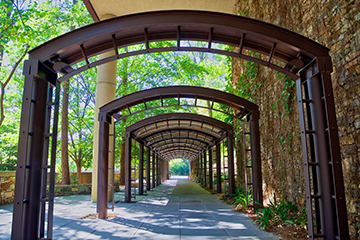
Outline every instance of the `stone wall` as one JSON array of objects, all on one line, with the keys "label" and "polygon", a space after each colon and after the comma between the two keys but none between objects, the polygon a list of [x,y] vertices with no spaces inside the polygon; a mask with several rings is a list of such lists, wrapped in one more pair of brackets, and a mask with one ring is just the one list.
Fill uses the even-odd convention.
[{"label": "stone wall", "polygon": [[[91,194],[91,172],[85,172],[82,176],[83,182],[87,184],[58,185],[55,185],[54,194],[56,196],[81,195],[86,194]],[[0,172],[0,177],[1,189],[0,194],[1,198],[0,199],[0,205],[11,204],[13,203],[14,195],[15,178],[16,172],[14,171],[10,171],[6,172]],[[119,178],[120,180],[119,174],[115,174],[114,181],[115,179],[115,192],[119,192]],[[75,172],[71,174],[76,174]]]},{"label": "stone wall", "polygon": [[[238,0],[236,7],[236,14],[261,20],[293,31],[311,39],[329,48],[333,63],[333,70],[332,77],[338,123],[344,174],[350,231],[352,236],[360,238],[360,83],[360,1],[356,0],[304,0],[300,1],[292,0]],[[271,196],[275,191],[276,194],[301,205],[304,203],[304,188],[299,122],[296,101],[295,86],[291,86],[292,82],[273,71],[260,66],[248,64],[242,61],[233,60],[233,84],[237,84],[238,79],[242,77],[252,82],[252,86],[259,86],[256,90],[248,93],[249,98],[260,105],[261,117],[261,149],[264,179],[265,184],[264,188],[266,196]],[[257,74],[253,79],[249,73],[248,68]],[[282,93],[289,93],[288,99],[281,98]],[[292,111],[285,117],[280,116],[288,111]]]},{"label": "stone wall", "polygon": [[15,174],[15,172],[0,172],[0,185],[1,183],[0,192],[0,205],[8,204],[13,202],[14,194]]}]

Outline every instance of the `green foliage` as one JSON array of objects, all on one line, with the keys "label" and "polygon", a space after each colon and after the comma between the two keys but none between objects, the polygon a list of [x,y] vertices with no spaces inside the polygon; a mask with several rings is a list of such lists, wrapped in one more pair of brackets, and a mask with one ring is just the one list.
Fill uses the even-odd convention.
[{"label": "green foliage", "polygon": [[298,227],[306,228],[307,224],[307,217],[305,208],[298,210],[297,206],[294,205],[289,201],[280,200],[278,201],[274,192],[274,201],[270,201],[270,204],[265,208],[261,203],[255,202],[263,208],[259,210],[255,213],[257,214],[256,221],[259,225],[259,229],[269,229],[273,225],[277,223],[284,223],[290,226],[291,225],[300,226]]},{"label": "green foliage", "polygon": [[[258,89],[261,87],[261,83],[256,84],[257,78],[257,76],[259,68],[259,64],[254,62],[247,61],[247,62],[242,61],[239,59],[236,61],[241,61],[240,64],[241,69],[240,73],[241,73],[237,83],[237,85],[234,90],[234,94],[235,94],[245,99],[247,99],[255,101],[257,96]],[[249,56],[256,58],[260,58],[260,54],[252,52],[250,52]]]},{"label": "green foliage", "polygon": [[[236,190],[236,193],[232,195],[233,200],[232,203],[233,204],[235,205],[235,210],[247,209],[246,208],[247,204],[246,195],[246,191],[242,186],[241,188]],[[250,204],[253,200],[252,199],[252,192],[250,187],[248,190],[248,202],[250,202]]]},{"label": "green foliage", "polygon": [[[4,116],[3,122],[0,121],[0,162],[16,164],[19,129],[23,86],[23,76],[22,74],[23,62],[27,58],[26,54],[28,50],[36,47],[43,43],[72,30],[93,22],[81,0],[75,4],[68,2],[64,2],[59,5],[55,5],[49,1],[45,1],[39,5],[33,1],[28,2],[20,1],[0,1],[0,84],[1,88],[0,95],[1,102],[0,114]],[[76,142],[77,137],[73,137]],[[75,126],[79,123],[74,123]],[[90,153],[93,150],[89,149]]]},{"label": "green foliage", "polygon": [[189,174],[189,162],[184,159],[174,159],[169,162],[170,171],[171,175],[175,175],[186,176]]},{"label": "green foliage", "polygon": [[[21,72],[23,65],[22,58],[17,67],[13,64],[30,49],[34,48],[51,39],[85,25],[90,24],[92,20],[82,2],[78,1],[74,4],[67,2],[57,6],[48,1],[41,4],[31,3],[22,7],[10,1],[0,1],[0,49],[5,54],[0,56],[1,63],[0,70],[0,80],[2,84],[8,78],[12,79],[6,87],[6,91],[0,93],[4,98],[5,121],[0,128],[0,142],[1,146],[0,161],[4,163],[16,163],[16,159],[22,98],[23,84],[23,76]],[[231,57],[206,53],[184,52],[160,52],[122,59],[118,60],[116,98],[135,92],[156,87],[179,85],[202,86],[221,90],[225,90],[227,84],[231,79]],[[69,94],[69,153],[72,160],[69,171],[76,171],[76,165],[80,164],[83,170],[91,169],[92,165],[94,110],[96,79],[96,69],[93,68],[71,79]],[[161,114],[176,112],[189,112],[207,115],[209,111],[199,107],[195,108],[186,107],[182,108],[171,106],[175,99],[168,99],[167,103],[169,107],[145,111],[143,105],[134,106],[131,110],[138,110],[139,114],[127,117],[126,121],[116,125],[116,161],[119,162],[120,150],[120,145],[123,140],[124,132],[126,127],[142,119]],[[149,47],[168,47],[177,45],[174,41],[152,42]],[[213,111],[212,117],[230,123],[234,120],[223,113]],[[145,48],[142,44],[119,49],[119,52],[135,51]],[[188,46],[199,46],[205,43],[181,41]],[[152,102],[146,107],[151,108],[159,106],[160,102]],[[60,151],[57,151],[57,164],[61,160]],[[226,111],[225,106],[219,106],[219,110]],[[228,48],[218,44],[219,49]],[[60,138],[58,138],[58,149],[60,149]],[[13,76],[9,73],[14,70]],[[81,61],[78,65],[84,64]],[[128,114],[125,110],[124,115]]]},{"label": "green foliage", "polygon": [[221,175],[221,182],[225,182],[223,181],[228,180],[228,172],[225,172],[225,173]]},{"label": "green foliage", "polygon": [[[285,118],[291,113],[293,109],[291,107],[291,102],[296,99],[296,96],[292,96],[295,88],[295,81],[289,77],[285,75],[281,75],[280,73],[277,73],[277,84],[283,84],[283,88],[281,94],[281,95],[277,100],[272,106],[272,110],[275,111],[277,110],[281,102],[283,102],[283,107],[282,112],[280,116],[280,118]],[[276,114],[274,112],[273,117],[276,117]]]}]

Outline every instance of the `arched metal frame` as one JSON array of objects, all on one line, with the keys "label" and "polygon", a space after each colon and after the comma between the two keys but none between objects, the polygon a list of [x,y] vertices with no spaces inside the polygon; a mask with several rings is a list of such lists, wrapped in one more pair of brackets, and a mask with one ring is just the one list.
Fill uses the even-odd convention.
[{"label": "arched metal frame", "polygon": [[[233,146],[233,127],[215,119],[201,115],[182,113],[174,113],[172,114],[165,114],[145,119],[134,124],[128,127],[125,133],[126,142],[125,159],[125,171],[127,175],[125,177],[125,191],[125,202],[130,202],[131,198],[130,187],[130,172],[127,166],[130,166],[131,152],[131,139],[134,139],[154,152],[159,159],[168,161],[172,158],[171,154],[175,155],[180,153],[190,161],[194,160],[219,142],[227,138],[229,149],[229,196],[235,193]],[[108,134],[108,126],[114,116],[121,121],[120,112],[130,107],[142,104],[146,105],[148,102],[167,99],[176,96],[180,103],[180,98],[193,99],[195,100],[193,107],[196,107],[196,101],[206,100],[211,100],[213,105],[216,103],[220,103],[229,109],[232,108],[233,117],[240,119],[244,117],[248,119],[254,127],[251,131],[252,145],[252,169],[254,181],[254,198],[257,202],[262,203],[262,186],[259,133],[258,126],[258,116],[259,118],[258,106],[248,101],[237,96],[216,90],[199,87],[179,86],[173,87],[165,87],[146,90],[128,95],[113,101],[99,108],[99,134],[101,139],[106,139]],[[172,148],[166,152],[156,150],[152,144],[158,140],[153,136],[159,136],[163,137],[164,132],[178,132],[185,132],[188,136],[192,131],[197,133],[202,141],[210,141],[204,149],[204,147],[199,151],[194,150],[184,146]],[[97,210],[102,219],[106,217],[106,188],[102,186],[107,186],[107,173],[106,168],[108,160],[107,149],[107,143],[99,142],[99,165],[98,205]],[[232,115],[228,109],[227,114]],[[255,210],[259,207],[255,205]],[[201,135],[205,136],[203,139]]]},{"label": "arched metal frame", "polygon": [[[331,80],[332,65],[328,49],[295,33],[273,25],[247,18],[219,13],[194,11],[165,11],[136,14],[120,17],[93,24],[71,32],[48,42],[29,52],[29,60],[24,63],[25,80],[18,151],[18,160],[15,189],[13,220],[12,239],[33,239],[44,237],[45,202],[49,202],[48,217],[49,221],[47,234],[51,239],[54,171],[56,154],[56,142],[59,90],[59,83],[87,69],[121,58],[154,52],[175,51],[195,51],[222,54],[255,62],[285,74],[297,81],[297,90],[303,151],[309,238],[322,237],[326,239],[348,239],[349,236],[337,123]],[[182,40],[204,41],[208,43],[206,48],[183,47]],[[166,48],[151,48],[152,41],[176,41],[175,47]],[[116,55],[105,59],[92,61],[91,57],[113,49]],[[118,49],[136,44],[144,44],[142,50],[125,53]],[[219,50],[214,43],[221,43],[240,48],[238,52]],[[48,169],[50,169],[50,192],[47,198],[44,186]],[[51,161],[47,159],[47,153],[51,138]],[[250,56],[246,50],[261,54],[259,58]],[[54,105],[54,121],[51,129],[51,109]],[[313,224],[314,215],[316,224],[315,232]],[[56,88],[55,98],[51,93]],[[56,73],[62,73],[63,77],[58,77]]]}]

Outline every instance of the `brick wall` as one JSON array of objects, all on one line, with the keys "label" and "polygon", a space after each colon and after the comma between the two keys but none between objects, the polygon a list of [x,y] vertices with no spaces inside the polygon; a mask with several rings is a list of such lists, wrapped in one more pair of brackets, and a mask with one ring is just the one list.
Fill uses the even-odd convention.
[{"label": "brick wall", "polygon": [[[332,77],[338,123],[343,164],[350,232],[352,236],[360,238],[360,86],[360,0],[304,0],[300,1],[294,0],[239,0],[236,5],[236,13],[280,26],[305,36],[329,48],[333,63],[333,70]],[[283,99],[279,101],[284,90],[285,79],[278,75],[274,71],[260,66],[256,66],[257,76],[252,85],[256,86],[261,85],[256,91],[249,94],[251,99],[260,105],[261,117],[261,148],[264,179],[266,196],[270,196],[275,192],[287,199],[302,204],[304,203],[304,188],[302,158],[298,115],[296,101],[292,98],[296,95],[290,91],[295,91],[295,86],[285,90],[291,94],[288,100]],[[250,67],[242,61],[233,60],[233,82],[236,83],[238,78]],[[285,102],[292,111],[286,118],[280,117],[284,112]]]}]

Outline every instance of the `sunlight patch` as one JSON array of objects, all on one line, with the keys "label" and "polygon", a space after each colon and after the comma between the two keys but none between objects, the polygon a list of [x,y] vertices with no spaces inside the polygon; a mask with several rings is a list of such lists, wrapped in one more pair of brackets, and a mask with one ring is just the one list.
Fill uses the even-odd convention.
[{"label": "sunlight patch", "polygon": [[[98,219],[97,214],[95,213],[93,214],[89,214],[85,216],[80,218],[81,219]],[[118,214],[107,214],[106,220],[111,220],[115,218]]]}]

